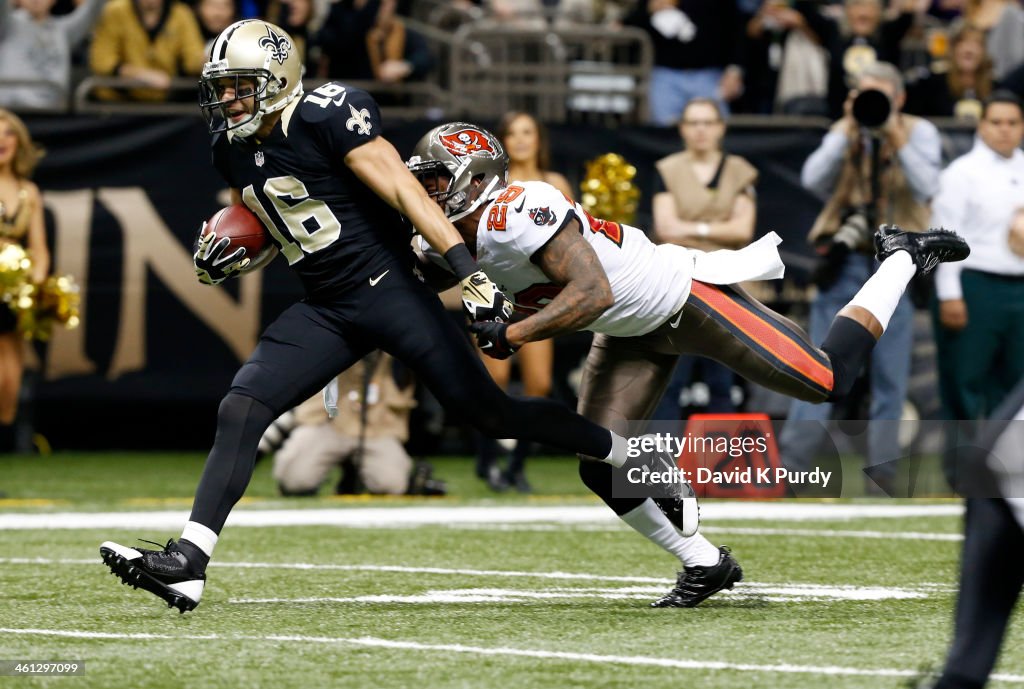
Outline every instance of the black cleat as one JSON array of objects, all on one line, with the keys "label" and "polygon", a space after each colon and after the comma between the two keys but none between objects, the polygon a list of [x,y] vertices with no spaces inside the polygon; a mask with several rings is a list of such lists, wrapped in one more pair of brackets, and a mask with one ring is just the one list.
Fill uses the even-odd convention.
[{"label": "black cleat", "polygon": [[688,608],[696,606],[709,597],[722,590],[732,589],[735,583],[743,580],[743,571],[731,554],[730,548],[723,546],[718,549],[720,553],[719,563],[712,567],[686,567],[679,574],[676,585],[670,592],[650,604],[650,607],[660,608],[667,607],[681,607]]},{"label": "black cleat", "polygon": [[691,486],[687,485],[689,489],[689,497],[683,498],[670,498],[666,497],[652,498],[656,505],[675,527],[684,538],[694,535],[699,528],[700,514],[699,503]]},{"label": "black cleat", "polygon": [[917,267],[919,275],[924,276],[932,272],[939,263],[962,261],[970,255],[970,248],[964,239],[952,231],[941,229],[932,229],[922,232],[907,232],[894,225],[882,225],[873,237],[877,260],[882,261],[898,251],[903,250],[909,253]]},{"label": "black cleat", "polygon": [[123,584],[146,590],[161,598],[171,607],[176,607],[180,613],[193,610],[199,603],[205,583],[205,574],[194,572],[184,554],[178,551],[176,542],[172,538],[162,550],[151,550],[139,548],[132,548],[108,541],[100,545],[100,553],[104,562]]}]

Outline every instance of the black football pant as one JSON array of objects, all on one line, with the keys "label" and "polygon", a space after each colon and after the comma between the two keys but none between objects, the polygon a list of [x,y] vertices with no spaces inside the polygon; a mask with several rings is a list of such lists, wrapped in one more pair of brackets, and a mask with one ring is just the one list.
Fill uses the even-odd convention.
[{"label": "black football pant", "polygon": [[962,552],[960,588],[956,608],[954,637],[947,658],[943,674],[935,689],[980,689],[985,686],[998,657],[1010,617],[1024,585],[1024,566],[1019,557],[1024,550],[1024,532],[1003,498],[968,498],[966,502],[965,535]]},{"label": "black football pant", "polygon": [[375,286],[365,285],[329,303],[300,301],[289,308],[265,331],[250,359],[240,368],[219,408],[216,437],[200,480],[190,519],[219,533],[232,507],[245,491],[253,472],[258,444],[265,429],[277,416],[321,390],[331,379],[375,349],[382,349],[406,364],[431,391],[450,414],[490,436],[520,438],[555,446],[570,452],[602,458],[610,454],[611,433],[551,400],[510,398],[493,382],[468,340],[445,311],[436,295],[397,265]]}]

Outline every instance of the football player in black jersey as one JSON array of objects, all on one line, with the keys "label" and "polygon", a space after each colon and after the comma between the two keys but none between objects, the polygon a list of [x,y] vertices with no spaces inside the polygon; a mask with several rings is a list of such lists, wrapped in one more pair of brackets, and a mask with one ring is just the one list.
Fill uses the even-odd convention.
[{"label": "football player in black jersey", "polygon": [[[219,408],[217,434],[198,486],[192,512],[180,539],[157,551],[104,542],[100,549],[104,561],[124,582],[148,590],[184,612],[199,604],[209,559],[228,514],[249,484],[261,434],[278,415],[306,398],[373,349],[381,349],[405,362],[447,408],[490,436],[531,439],[621,466],[628,452],[626,441],[550,400],[511,400],[492,382],[466,338],[449,319],[435,293],[417,279],[405,216],[446,260],[460,283],[465,307],[474,322],[507,318],[511,310],[506,298],[477,266],[457,230],[425,191],[381,132],[381,119],[376,103],[368,93],[331,82],[303,94],[301,64],[290,37],[280,28],[261,20],[245,20],[228,27],[214,42],[201,79],[201,107],[213,133],[213,160],[232,190],[233,202],[242,202],[260,218],[273,239],[274,249],[254,257],[209,233],[197,242],[195,268],[200,281],[211,284],[267,263],[279,251],[304,282],[306,297],[283,312],[265,331],[251,357],[238,372]],[[504,167],[456,200],[467,215],[485,201],[487,192],[506,181]],[[696,518],[695,504],[684,511]]]}]

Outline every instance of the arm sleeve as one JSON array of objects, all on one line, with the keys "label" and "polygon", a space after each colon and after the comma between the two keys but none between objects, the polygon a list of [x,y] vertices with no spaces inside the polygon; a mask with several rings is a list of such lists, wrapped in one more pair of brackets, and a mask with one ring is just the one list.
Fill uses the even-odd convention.
[{"label": "arm sleeve", "polygon": [[315,127],[333,155],[343,158],[352,150],[382,135],[382,120],[377,104],[370,94],[360,89],[345,87],[343,92],[321,105],[323,101],[311,100],[308,93],[299,106],[300,116]]},{"label": "arm sleeve", "polygon": [[805,162],[801,172],[801,182],[804,187],[823,198],[827,197],[832,193],[838,178],[849,143],[846,133],[839,129],[834,129],[825,136],[821,144]]},{"label": "arm sleeve", "polygon": [[183,73],[189,75],[197,75],[201,73],[205,60],[205,48],[201,32],[195,14],[187,5],[179,4],[177,8],[179,15],[178,24],[180,32],[180,48],[179,63]]},{"label": "arm sleeve", "polygon": [[409,79],[419,79],[424,77],[433,69],[435,64],[434,57],[423,37],[413,30],[407,28],[404,59],[413,67]]},{"label": "arm sleeve", "polygon": [[100,18],[95,27],[90,47],[90,56],[89,61],[92,72],[101,76],[112,75],[119,65],[123,62],[121,41],[121,36],[117,28],[120,23],[120,19],[116,15],[115,5],[108,4],[104,8]]},{"label": "arm sleeve", "polygon": [[12,9],[11,4],[12,0],[0,0],[0,39],[3,39],[9,28]]},{"label": "arm sleeve", "polygon": [[[954,166],[948,169],[940,176],[939,189],[932,207],[932,226],[952,229],[962,233],[965,227],[964,222],[967,212],[969,182],[958,167]],[[962,262],[940,264],[936,272],[936,296],[943,301],[963,298],[960,277],[963,266]]]},{"label": "arm sleeve", "polygon": [[[69,45],[72,48],[84,39],[89,33],[104,7],[106,0],[85,0],[77,8],[63,19],[63,25]],[[1,3],[8,0],[0,0]]]},{"label": "arm sleeve", "polygon": [[924,204],[937,195],[941,168],[941,142],[938,130],[929,122],[922,120],[915,125],[905,146],[897,152],[898,158],[916,200]]}]

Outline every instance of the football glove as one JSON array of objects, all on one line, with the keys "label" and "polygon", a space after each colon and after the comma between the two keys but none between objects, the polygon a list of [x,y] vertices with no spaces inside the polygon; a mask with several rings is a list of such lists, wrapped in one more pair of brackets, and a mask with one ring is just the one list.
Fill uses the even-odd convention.
[{"label": "football glove", "polygon": [[509,342],[507,338],[508,323],[493,321],[472,323],[468,329],[476,335],[477,342],[482,352],[495,359],[508,359],[516,350]]},{"label": "football glove", "polygon": [[230,245],[231,240],[228,236],[218,239],[215,232],[205,233],[206,224],[205,221],[196,244],[196,249],[193,257],[196,275],[201,283],[209,285],[217,285],[247,267],[251,260],[245,257],[246,249],[241,247],[226,256],[224,254]]},{"label": "football glove", "polygon": [[460,281],[462,302],[465,310],[471,322],[497,321],[504,322],[508,320],[512,313],[512,304],[490,278],[482,271],[478,270]]}]

